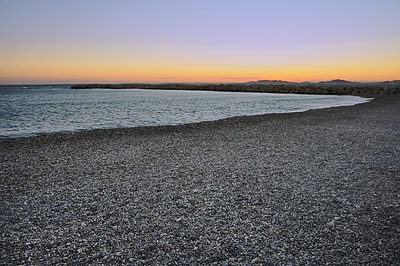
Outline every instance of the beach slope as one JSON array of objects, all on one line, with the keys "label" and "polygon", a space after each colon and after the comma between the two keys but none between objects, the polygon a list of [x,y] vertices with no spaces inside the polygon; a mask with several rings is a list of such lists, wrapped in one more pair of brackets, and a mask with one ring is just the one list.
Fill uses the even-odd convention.
[{"label": "beach slope", "polygon": [[220,265],[244,265],[248,264],[271,265],[323,265],[330,264],[353,265],[399,265],[400,182],[400,96],[390,95],[359,105],[308,111],[302,113],[276,114],[234,118],[179,126],[147,127],[128,129],[94,130],[67,134],[47,135],[29,138],[0,140],[0,206],[1,250],[0,265],[26,264],[33,265],[56,264],[102,264],[165,265],[169,264]]}]

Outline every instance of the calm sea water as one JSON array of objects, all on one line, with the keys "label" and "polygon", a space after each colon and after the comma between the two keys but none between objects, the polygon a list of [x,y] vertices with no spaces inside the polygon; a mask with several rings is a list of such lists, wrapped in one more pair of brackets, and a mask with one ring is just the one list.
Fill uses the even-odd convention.
[{"label": "calm sea water", "polygon": [[164,125],[171,125],[216,120],[229,117],[272,113],[295,112],[327,107],[352,105],[368,101],[360,97],[348,96],[332,96],[310,95],[215,92],[195,91],[170,91],[129,89],[125,90],[108,90],[104,89],[84,90],[74,90],[65,85],[37,86],[0,86],[0,138],[26,137],[35,135],[93,129]]}]

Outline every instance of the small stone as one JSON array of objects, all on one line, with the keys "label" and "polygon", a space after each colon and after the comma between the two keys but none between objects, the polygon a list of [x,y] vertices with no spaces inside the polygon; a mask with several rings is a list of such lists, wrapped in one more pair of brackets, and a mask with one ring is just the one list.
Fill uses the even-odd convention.
[{"label": "small stone", "polygon": [[277,247],[277,245],[273,243],[271,243],[270,246],[271,249],[276,249]]},{"label": "small stone", "polygon": [[179,222],[183,220],[185,218],[182,216],[180,217],[177,219],[176,218],[176,222]]},{"label": "small stone", "polygon": [[255,258],[251,260],[251,264],[254,264],[258,262],[259,260],[259,258]]},{"label": "small stone", "polygon": [[333,220],[329,222],[328,221],[327,226],[332,227],[335,225],[335,221]]}]

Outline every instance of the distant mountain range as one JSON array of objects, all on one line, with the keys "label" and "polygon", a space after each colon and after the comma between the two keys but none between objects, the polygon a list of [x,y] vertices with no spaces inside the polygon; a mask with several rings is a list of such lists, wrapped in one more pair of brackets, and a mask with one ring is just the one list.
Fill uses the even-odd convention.
[{"label": "distant mountain range", "polygon": [[280,80],[264,80],[250,81],[245,83],[256,84],[272,84],[270,85],[277,84],[321,84],[321,85],[325,84],[329,85],[330,84],[343,84],[341,85],[350,84],[348,85],[355,84],[364,84],[385,85],[400,85],[400,80],[387,81],[379,82],[359,82],[349,81],[341,79],[334,79],[329,81],[311,82],[307,81],[303,82],[296,82]]}]

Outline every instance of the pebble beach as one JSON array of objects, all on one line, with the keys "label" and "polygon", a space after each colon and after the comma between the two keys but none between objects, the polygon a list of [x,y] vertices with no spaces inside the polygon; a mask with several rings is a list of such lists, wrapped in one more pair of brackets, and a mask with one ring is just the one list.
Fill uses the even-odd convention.
[{"label": "pebble beach", "polygon": [[297,113],[237,117],[215,121],[175,126],[146,127],[98,130],[24,138],[0,140],[0,265],[7,265],[400,265],[400,94],[378,97],[365,104],[316,110]]}]

